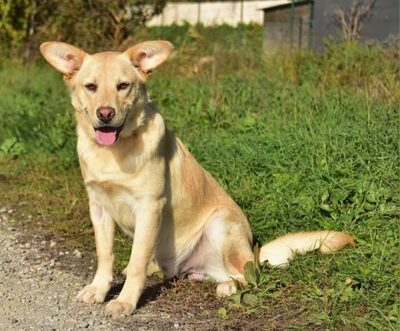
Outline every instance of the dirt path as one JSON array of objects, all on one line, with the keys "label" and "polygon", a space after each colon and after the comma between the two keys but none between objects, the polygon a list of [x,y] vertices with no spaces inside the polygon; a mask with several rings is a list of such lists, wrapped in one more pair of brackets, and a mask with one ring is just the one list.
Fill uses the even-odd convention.
[{"label": "dirt path", "polygon": [[[88,280],[77,276],[72,272],[58,269],[58,264],[48,251],[54,249],[57,244],[53,241],[49,242],[45,241],[40,242],[38,247],[36,242],[22,242],[17,236],[14,228],[2,220],[0,234],[0,300],[1,304],[0,325],[0,330],[76,330],[85,329],[108,330],[123,330],[132,327],[132,319],[119,321],[108,319],[103,316],[103,305],[92,306],[74,303],[74,298],[79,290],[86,284]],[[134,325],[139,329],[150,329],[156,325],[145,326],[147,321],[152,321],[156,319],[160,322],[168,322],[170,315],[161,313],[153,314],[141,309],[134,317]],[[79,253],[75,252],[74,258],[79,260]],[[180,325],[175,323],[177,329]]]},{"label": "dirt path", "polygon": [[[36,233],[30,228],[25,228],[14,219],[13,210],[2,207],[0,213],[0,330],[172,330],[177,330],[258,329],[251,321],[238,314],[235,319],[220,319],[211,312],[217,311],[222,302],[210,295],[214,290],[215,284],[195,284],[186,280],[179,280],[175,283],[166,283],[159,279],[149,279],[138,308],[132,316],[115,320],[104,317],[104,304],[90,305],[74,302],[74,298],[80,289],[90,281],[94,271],[94,262],[90,252],[66,251],[57,238],[49,239],[40,233]],[[106,301],[116,296],[122,287],[123,279],[118,276]]]}]

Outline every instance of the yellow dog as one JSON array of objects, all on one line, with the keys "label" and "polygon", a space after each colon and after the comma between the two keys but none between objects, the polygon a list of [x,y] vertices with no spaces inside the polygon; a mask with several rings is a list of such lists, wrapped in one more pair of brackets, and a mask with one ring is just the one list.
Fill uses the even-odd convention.
[{"label": "yellow dog", "polygon": [[[146,270],[153,255],[168,278],[184,273],[199,279],[206,275],[218,282],[217,296],[228,296],[236,292],[235,280],[244,283],[243,270],[246,262],[253,260],[252,235],[248,221],[239,207],[208,173],[200,166],[180,141],[166,128],[163,118],[152,101],[147,96],[145,83],[149,73],[168,58],[173,48],[168,41],[148,41],[136,45],[123,52],[104,52],[91,55],[69,44],[58,42],[47,42],[41,45],[41,53],[51,65],[64,74],[65,82],[69,89],[76,116],[78,141],[77,148],[81,168],[89,199],[91,219],[94,227],[98,264],[96,274],[91,284],[82,289],[76,298],[80,301],[94,303],[103,302],[111,286],[113,275],[113,240],[115,223],[134,239],[130,260],[126,270],[126,280],[120,295],[106,305],[106,314],[114,317],[131,314],[135,309],[145,283]],[[353,242],[352,237],[340,232],[320,231],[286,235],[262,247],[260,253],[261,262],[268,260],[271,265],[286,265],[296,252],[302,254],[318,248],[323,252],[331,252]]]}]

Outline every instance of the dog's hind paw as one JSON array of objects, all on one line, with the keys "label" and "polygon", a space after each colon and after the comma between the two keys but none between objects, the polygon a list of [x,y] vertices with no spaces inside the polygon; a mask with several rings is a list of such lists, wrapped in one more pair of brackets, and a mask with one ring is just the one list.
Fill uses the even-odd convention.
[{"label": "dog's hind paw", "polygon": [[236,293],[236,286],[233,280],[229,280],[231,281],[227,281],[223,282],[217,286],[216,293],[218,297],[227,297],[232,295]]},{"label": "dog's hind paw", "polygon": [[87,285],[79,292],[76,298],[77,303],[78,302],[83,302],[92,304],[105,302],[104,301],[108,290],[105,291],[96,286],[92,285]]},{"label": "dog's hind paw", "polygon": [[105,309],[105,314],[110,317],[115,318],[131,315],[134,310],[134,306],[131,304],[127,302],[120,301],[117,299],[113,300],[111,300],[107,305]]}]

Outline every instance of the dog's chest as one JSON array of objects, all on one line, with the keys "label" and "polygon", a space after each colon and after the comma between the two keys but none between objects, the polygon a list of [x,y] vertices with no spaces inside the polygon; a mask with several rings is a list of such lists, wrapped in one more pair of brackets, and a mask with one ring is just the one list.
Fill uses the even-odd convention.
[{"label": "dog's chest", "polygon": [[116,165],[112,166],[106,166],[94,163],[94,164],[88,163],[83,171],[85,184],[89,193],[104,210],[111,215],[124,232],[125,232],[133,237],[136,219],[135,214],[138,204],[138,194],[137,184],[134,177],[120,171]]},{"label": "dog's chest", "polygon": [[138,203],[138,200],[126,186],[111,184],[108,182],[92,182],[90,185],[92,189],[95,193],[96,199],[101,206],[108,212],[125,233],[133,236],[135,227],[136,219],[135,215]]},{"label": "dog's chest", "polygon": [[89,198],[109,213],[122,229],[130,235],[134,235],[135,220],[141,206],[141,201],[148,200],[148,196],[153,196],[159,192],[162,194],[164,187],[163,176],[163,168],[154,167],[154,162],[149,161],[155,150],[158,145],[154,143],[143,146],[136,144],[136,140],[131,140],[121,141],[113,148],[102,148],[95,145],[90,145],[84,138],[78,139],[78,153],[85,184],[89,194]]}]

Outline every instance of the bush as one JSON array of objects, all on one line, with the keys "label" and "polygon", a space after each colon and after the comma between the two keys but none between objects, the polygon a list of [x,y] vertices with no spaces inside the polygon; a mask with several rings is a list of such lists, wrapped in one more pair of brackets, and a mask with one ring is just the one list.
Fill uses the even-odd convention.
[{"label": "bush", "polygon": [[120,0],[116,1],[98,0],[65,0],[61,1],[53,0],[15,0],[11,1],[0,0],[0,11],[2,15],[0,22],[0,38],[3,55],[10,56],[20,55],[25,59],[29,59],[37,55],[37,49],[41,42],[49,40],[58,40],[77,44],[91,51],[107,48],[118,49],[127,45],[131,40],[131,36],[148,21],[151,17],[160,13],[166,4],[166,0]]}]

